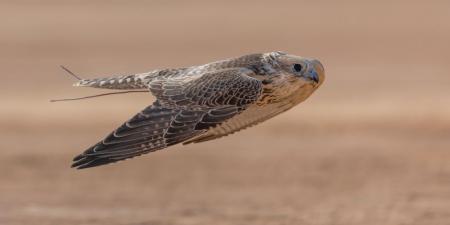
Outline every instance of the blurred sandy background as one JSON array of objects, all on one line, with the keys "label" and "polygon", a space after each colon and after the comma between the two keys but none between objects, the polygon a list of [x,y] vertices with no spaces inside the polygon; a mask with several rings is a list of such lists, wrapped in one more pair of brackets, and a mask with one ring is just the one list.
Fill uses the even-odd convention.
[{"label": "blurred sandy background", "polygon": [[[443,1],[255,1],[251,2],[229,1],[47,1],[0,1],[0,46],[0,224],[14,225],[18,224],[61,225],[68,224],[111,225],[282,224],[343,225],[450,224],[450,3]],[[97,90],[72,88],[73,79],[57,67],[64,64],[84,78],[143,72],[158,68],[187,66],[257,52],[264,52],[279,50],[299,55],[319,58],[326,67],[327,81],[313,96],[298,107],[263,124],[223,139],[202,144],[175,147],[114,165],[79,171],[69,168],[72,157],[96,142],[154,100],[149,94],[134,94],[106,97],[76,102],[48,103],[48,99],[83,96],[102,92]]]}]

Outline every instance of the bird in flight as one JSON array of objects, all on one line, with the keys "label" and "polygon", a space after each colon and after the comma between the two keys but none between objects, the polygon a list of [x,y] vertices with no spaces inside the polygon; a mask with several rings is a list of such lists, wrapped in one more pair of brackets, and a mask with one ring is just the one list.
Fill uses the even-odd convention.
[{"label": "bird in flight", "polygon": [[254,54],[223,60],[202,65],[175,69],[168,69],[156,70],[145,73],[95,79],[82,79],[73,86],[113,89],[149,91],[156,99],[153,103],[126,122],[101,141],[74,158],[72,167],[80,169],[98,166],[123,160],[166,148],[179,143],[185,144],[202,142],[220,138],[257,124],[275,116],[291,108],[308,98],[324,81],[324,68],[318,60],[291,55],[281,52],[269,52],[271,53]]}]

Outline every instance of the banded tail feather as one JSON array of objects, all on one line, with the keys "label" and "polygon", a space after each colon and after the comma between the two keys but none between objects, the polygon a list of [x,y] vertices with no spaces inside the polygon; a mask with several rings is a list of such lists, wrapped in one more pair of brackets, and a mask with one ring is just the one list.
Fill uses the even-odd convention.
[{"label": "banded tail feather", "polygon": [[81,87],[103,88],[106,89],[147,89],[147,84],[149,80],[150,73],[144,73],[140,74],[126,75],[114,77],[97,78],[91,79],[83,79],[74,84],[74,86]]}]

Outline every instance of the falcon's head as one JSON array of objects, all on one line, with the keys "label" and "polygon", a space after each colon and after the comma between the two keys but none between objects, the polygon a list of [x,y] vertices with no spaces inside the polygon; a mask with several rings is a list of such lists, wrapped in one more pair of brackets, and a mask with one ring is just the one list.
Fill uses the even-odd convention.
[{"label": "falcon's head", "polygon": [[325,78],[323,66],[318,59],[300,57],[300,56],[291,55],[281,52],[273,52],[269,53],[265,53],[263,57],[265,62],[270,66],[272,70],[269,76],[269,83],[274,81],[293,82],[297,83],[301,86],[305,85],[311,85],[315,89],[319,87],[323,82]]}]

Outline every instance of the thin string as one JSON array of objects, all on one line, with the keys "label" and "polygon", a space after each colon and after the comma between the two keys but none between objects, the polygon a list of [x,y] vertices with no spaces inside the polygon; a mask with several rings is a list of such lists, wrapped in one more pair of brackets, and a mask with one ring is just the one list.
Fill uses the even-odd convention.
[{"label": "thin string", "polygon": [[78,80],[83,80],[81,78],[68,69],[62,65],[60,65],[61,68],[69,74]]},{"label": "thin string", "polygon": [[131,93],[142,92],[150,92],[147,90],[142,90],[138,91],[136,90],[134,91],[130,91],[114,92],[106,93],[95,95],[82,97],[74,98],[60,99],[50,100],[50,102],[54,102],[69,101],[80,100],[92,98],[104,96],[110,95],[121,94]]}]

